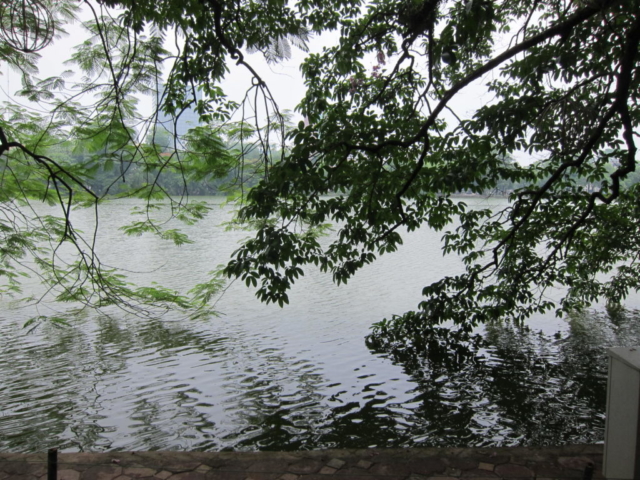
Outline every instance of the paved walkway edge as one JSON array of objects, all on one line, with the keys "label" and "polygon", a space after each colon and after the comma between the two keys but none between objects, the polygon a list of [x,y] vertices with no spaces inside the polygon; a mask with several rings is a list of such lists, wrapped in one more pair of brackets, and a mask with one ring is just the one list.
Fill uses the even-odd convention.
[{"label": "paved walkway edge", "polygon": [[[503,479],[583,479],[586,473],[596,480],[601,478],[603,445],[570,445],[557,447],[450,448],[362,449],[285,452],[205,452],[157,451],[90,453],[59,453],[58,458],[57,480],[280,480],[329,480],[333,478],[361,480],[383,479],[388,480],[451,480],[469,478],[476,480]],[[26,454],[0,453],[0,480],[47,480],[47,454]]]}]

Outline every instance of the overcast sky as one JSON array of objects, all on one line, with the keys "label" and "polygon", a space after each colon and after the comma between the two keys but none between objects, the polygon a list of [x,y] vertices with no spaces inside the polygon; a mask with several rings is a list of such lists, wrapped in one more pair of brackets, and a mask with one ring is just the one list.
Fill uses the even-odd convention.
[{"label": "overcast sky", "polygon": [[[292,58],[275,65],[270,65],[265,62],[261,54],[246,55],[247,61],[254,67],[267,83],[281,108],[292,110],[304,94],[304,87],[298,66],[307,54],[292,46]],[[85,30],[77,23],[66,26],[69,34],[56,40],[49,46],[40,52],[41,57],[39,64],[41,78],[58,75],[63,71],[73,67],[62,63],[71,56],[74,46],[82,42],[87,36]],[[224,90],[233,98],[240,98],[251,84],[251,77],[244,67],[229,63],[231,73],[223,83]],[[467,115],[473,109],[489,100],[483,93],[476,88],[469,87],[468,91],[462,93],[463,99],[457,103],[457,109],[461,115]],[[0,84],[4,96],[13,95],[20,86],[18,74],[10,71],[5,63],[1,68]],[[320,52],[322,48],[335,42],[337,38],[337,33],[333,32],[319,37],[312,38],[310,46],[312,52]],[[89,19],[89,14],[85,11],[81,16]],[[372,57],[370,68],[375,64]],[[166,46],[171,49],[169,41]]]},{"label": "overcast sky", "polygon": [[[304,95],[304,84],[298,67],[307,54],[292,46],[292,59],[273,65],[267,64],[261,54],[246,55],[246,59],[262,77],[269,87],[280,109],[292,111]],[[74,46],[82,42],[87,36],[86,32],[78,22],[67,26],[69,34],[56,40],[49,46],[40,52],[41,56],[39,64],[41,78],[58,75],[64,70],[73,69],[73,65],[65,65],[64,61],[70,58]],[[469,86],[457,95],[448,105],[462,118],[469,118],[476,109],[491,102],[493,97],[483,85],[496,74],[491,74]],[[240,100],[251,85],[251,76],[245,67],[229,63],[230,73],[221,85],[223,89],[231,99]],[[19,76],[5,64],[0,67],[0,99],[26,104],[26,100],[13,96],[20,87]],[[324,46],[330,45],[337,41],[338,35],[335,31],[320,37],[311,38],[310,47],[312,52],[320,52]],[[150,114],[152,110],[152,100],[150,96],[141,97],[139,107],[142,114]],[[447,122],[456,123],[446,110],[442,115]],[[372,57],[369,65],[365,65],[371,70],[376,61]],[[89,14],[86,10],[81,16],[89,19]],[[302,119],[299,114],[294,117],[295,121]],[[525,156],[519,156],[519,159],[526,161]],[[389,61],[386,68],[392,68]],[[169,42],[166,47],[172,50]],[[170,67],[166,65],[165,72]]]}]

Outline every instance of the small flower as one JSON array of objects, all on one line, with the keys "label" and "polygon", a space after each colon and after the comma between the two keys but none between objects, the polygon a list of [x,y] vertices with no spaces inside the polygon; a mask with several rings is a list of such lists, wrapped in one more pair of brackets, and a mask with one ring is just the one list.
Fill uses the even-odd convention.
[{"label": "small flower", "polygon": [[357,79],[357,78],[353,76],[349,78],[349,81],[351,85],[349,92],[353,94],[357,89],[357,88],[363,84],[364,80],[362,79]]}]

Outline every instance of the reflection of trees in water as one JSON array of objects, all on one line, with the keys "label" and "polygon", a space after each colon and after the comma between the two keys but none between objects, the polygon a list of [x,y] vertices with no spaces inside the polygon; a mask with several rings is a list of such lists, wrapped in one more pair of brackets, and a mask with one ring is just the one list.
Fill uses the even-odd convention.
[{"label": "reflection of trees in water", "polygon": [[545,445],[599,441],[603,439],[607,368],[606,346],[637,344],[640,334],[637,312],[627,312],[612,319],[605,314],[589,312],[569,316],[570,334],[550,336],[522,327],[505,324],[486,325],[483,346],[467,348],[467,355],[439,350],[434,352],[395,348],[390,344],[378,343],[373,349],[379,353],[384,350],[394,362],[401,364],[418,385],[415,400],[420,404],[407,419],[415,422],[406,441],[397,439],[407,445]]},{"label": "reflection of trees in water", "polygon": [[[482,387],[489,403],[496,406],[498,425],[504,425],[505,429],[497,432],[505,444],[521,444],[544,445],[593,441],[601,440],[604,426],[604,418],[606,382],[606,360],[603,345],[599,343],[597,350],[590,338],[571,335],[566,339],[553,338],[522,328],[492,326],[487,329],[487,359],[479,364],[481,369],[488,372]],[[584,318],[585,323],[591,323],[590,319]]]},{"label": "reflection of trees in water", "polygon": [[[323,409],[320,405],[323,398],[319,391],[327,382],[320,372],[320,368],[310,361],[286,355],[279,348],[259,346],[265,339],[251,336],[235,344],[232,358],[228,362],[225,389],[225,415],[231,423],[219,440],[225,448],[244,450],[297,450],[309,448],[308,443],[313,434],[316,425],[322,418]],[[275,339],[266,339],[266,344],[275,345]],[[206,444],[201,444],[198,449],[211,448]]]},{"label": "reflection of trees in water", "polygon": [[[327,383],[313,363],[288,356],[272,346],[278,339],[265,339],[227,325],[223,330],[229,337],[218,336],[212,331],[193,329],[190,324],[152,320],[129,322],[100,316],[83,327],[39,332],[30,349],[23,344],[15,348],[26,357],[13,371],[29,370],[29,375],[17,375],[11,389],[29,401],[29,408],[11,421],[0,418],[1,448],[15,451],[34,451],[53,446],[78,450],[185,448],[199,450],[231,448],[248,449],[303,449],[315,418],[322,418],[319,389]],[[48,393],[40,397],[32,398],[39,388]],[[9,361],[9,357],[3,354],[0,363]]]},{"label": "reflection of trees in water", "polygon": [[[0,356],[0,372],[6,372],[2,387],[3,399],[0,420],[0,449],[19,452],[40,451],[53,447],[81,449],[83,444],[97,444],[101,429],[92,422],[96,419],[95,411],[99,408],[99,397],[95,391],[95,372],[87,368],[86,356],[92,349],[90,339],[84,333],[63,329],[55,329],[48,326],[36,335],[30,335],[18,341],[6,342]],[[5,334],[7,338],[25,337],[25,332],[15,325]],[[83,416],[89,419],[79,418],[78,412],[86,412]]]},{"label": "reflection of trees in water", "polygon": [[[180,365],[179,359],[180,355],[195,355],[199,358],[213,358],[226,355],[226,337],[214,337],[206,332],[194,332],[182,324],[149,319],[143,322],[122,324],[116,320],[104,318],[100,323],[100,332],[97,337],[96,350],[106,349],[124,361],[121,377],[122,391],[120,398],[112,399],[112,408],[125,410],[126,425],[119,425],[117,430],[126,431],[126,437],[119,436],[117,448],[149,450],[172,449],[179,445],[188,448],[197,439],[213,437],[211,432],[216,428],[215,422],[199,409],[202,392],[188,380],[194,373]],[[136,370],[150,366],[150,370]],[[114,430],[114,434],[122,433]]]},{"label": "reflection of trees in water", "polygon": [[291,355],[277,343],[283,340],[266,334],[260,336],[226,324],[222,330],[226,337],[182,323],[152,321],[127,323],[107,318],[95,319],[87,329],[52,330],[14,345],[7,343],[0,359],[0,370],[16,372],[3,386],[4,406],[11,414],[0,418],[0,446],[5,450],[32,451],[54,446],[79,449],[150,449],[183,447],[195,450],[293,450],[319,448],[357,448],[371,446],[556,444],[601,441],[604,422],[606,379],[606,346],[636,344],[640,338],[639,312],[612,312],[574,315],[568,318],[569,334],[544,335],[522,327],[500,324],[486,326],[483,343],[453,350],[445,341],[422,350],[379,344],[371,349],[402,366],[415,387],[400,399],[394,398],[390,378],[374,376],[366,385],[329,384],[321,366],[297,353]]},{"label": "reflection of trees in water", "polygon": [[[172,357],[176,349],[199,349],[210,354],[219,353],[224,339],[205,338],[175,325],[151,320],[134,324],[125,324],[108,317],[99,317],[91,320],[95,326],[94,332],[77,326],[69,329],[56,329],[46,326],[34,336],[24,338],[24,331],[11,332],[21,342],[7,343],[0,356],[0,371],[14,373],[3,385],[3,409],[7,413],[0,418],[0,447],[5,450],[22,452],[39,451],[54,446],[62,449],[93,450],[111,448],[116,427],[111,426],[112,419],[108,418],[110,408],[114,413],[120,409],[131,408],[132,430],[140,429],[141,444],[147,436],[149,428],[163,429],[152,436],[156,442],[162,436],[175,441],[176,434],[166,421],[157,422],[158,416],[151,413],[155,411],[164,412],[163,420],[167,420],[167,406],[171,407],[170,416],[197,417],[192,423],[202,429],[211,427],[192,407],[183,405],[184,389],[164,392],[161,402],[141,398],[150,392],[136,392],[139,386],[149,379],[136,379],[130,372],[131,360],[145,350],[160,360],[162,356]],[[128,394],[137,399],[131,407],[126,406]],[[185,430],[184,426],[178,426],[178,432]],[[152,448],[150,442],[144,447]]]}]

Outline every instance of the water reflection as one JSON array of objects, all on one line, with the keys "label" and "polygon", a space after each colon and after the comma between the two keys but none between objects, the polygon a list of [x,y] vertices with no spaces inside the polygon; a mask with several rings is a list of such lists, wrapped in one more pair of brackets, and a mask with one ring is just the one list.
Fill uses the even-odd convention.
[{"label": "water reflection", "polygon": [[[485,345],[468,353],[447,351],[439,357],[423,352],[367,349],[363,340],[372,322],[416,306],[423,285],[461,266],[458,258],[440,257],[437,232],[422,228],[407,236],[401,250],[368,266],[348,284],[338,288],[326,277],[311,269],[295,287],[288,308],[261,304],[243,285],[232,285],[218,307],[227,315],[209,322],[193,322],[171,317],[161,321],[92,315],[75,316],[70,329],[43,328],[28,336],[20,326],[33,314],[0,298],[0,450],[19,452],[43,451],[54,446],[67,450],[133,450],[174,449],[207,450],[297,450],[301,449],[449,445],[536,445],[600,441],[603,435],[606,380],[606,346],[637,344],[640,339],[640,315],[636,310],[576,314],[565,322],[543,317],[532,319],[533,330],[497,324],[483,330]],[[136,248],[106,251],[108,263],[122,262],[133,271],[151,271],[155,281],[177,288],[203,280],[211,267],[227,259],[245,233],[225,232],[217,226],[229,217],[226,210],[216,210],[214,219],[193,228],[192,236],[217,247],[204,250],[189,246],[174,250],[154,246],[157,238],[135,237]],[[103,243],[116,246],[117,221],[125,221],[121,209],[116,205],[103,221],[111,238],[100,238]]]},{"label": "water reflection", "polygon": [[584,312],[569,316],[569,333],[550,335],[524,327],[499,324],[487,326],[484,333],[484,347],[474,351],[465,359],[451,355],[434,359],[426,352],[405,351],[388,354],[391,359],[403,365],[406,371],[417,383],[415,399],[419,406],[407,417],[417,424],[411,429],[411,437],[403,445],[554,445],[570,443],[598,442],[603,440],[606,384],[607,378],[606,347],[637,344],[640,334],[639,311],[625,311],[612,319],[604,313]]},{"label": "water reflection", "polygon": [[84,327],[64,330],[46,329],[21,346],[6,342],[0,359],[0,371],[14,373],[3,378],[0,449],[11,451],[41,451],[53,445],[69,450],[103,450],[107,449],[278,450],[414,446],[507,445],[546,445],[603,440],[606,379],[605,346],[635,344],[640,336],[639,312],[630,310],[611,317],[604,313],[584,313],[568,318],[569,330],[554,335],[511,325],[488,325],[483,333],[484,344],[466,357],[452,353],[434,358],[426,352],[404,351],[402,355],[374,350],[370,363],[400,364],[408,378],[391,378],[386,371],[375,372],[365,364],[354,369],[357,383],[329,382],[327,369],[314,356],[292,355],[269,334],[259,336],[245,331],[237,325],[221,325],[219,329],[204,329],[177,322],[125,322],[102,316]]}]

